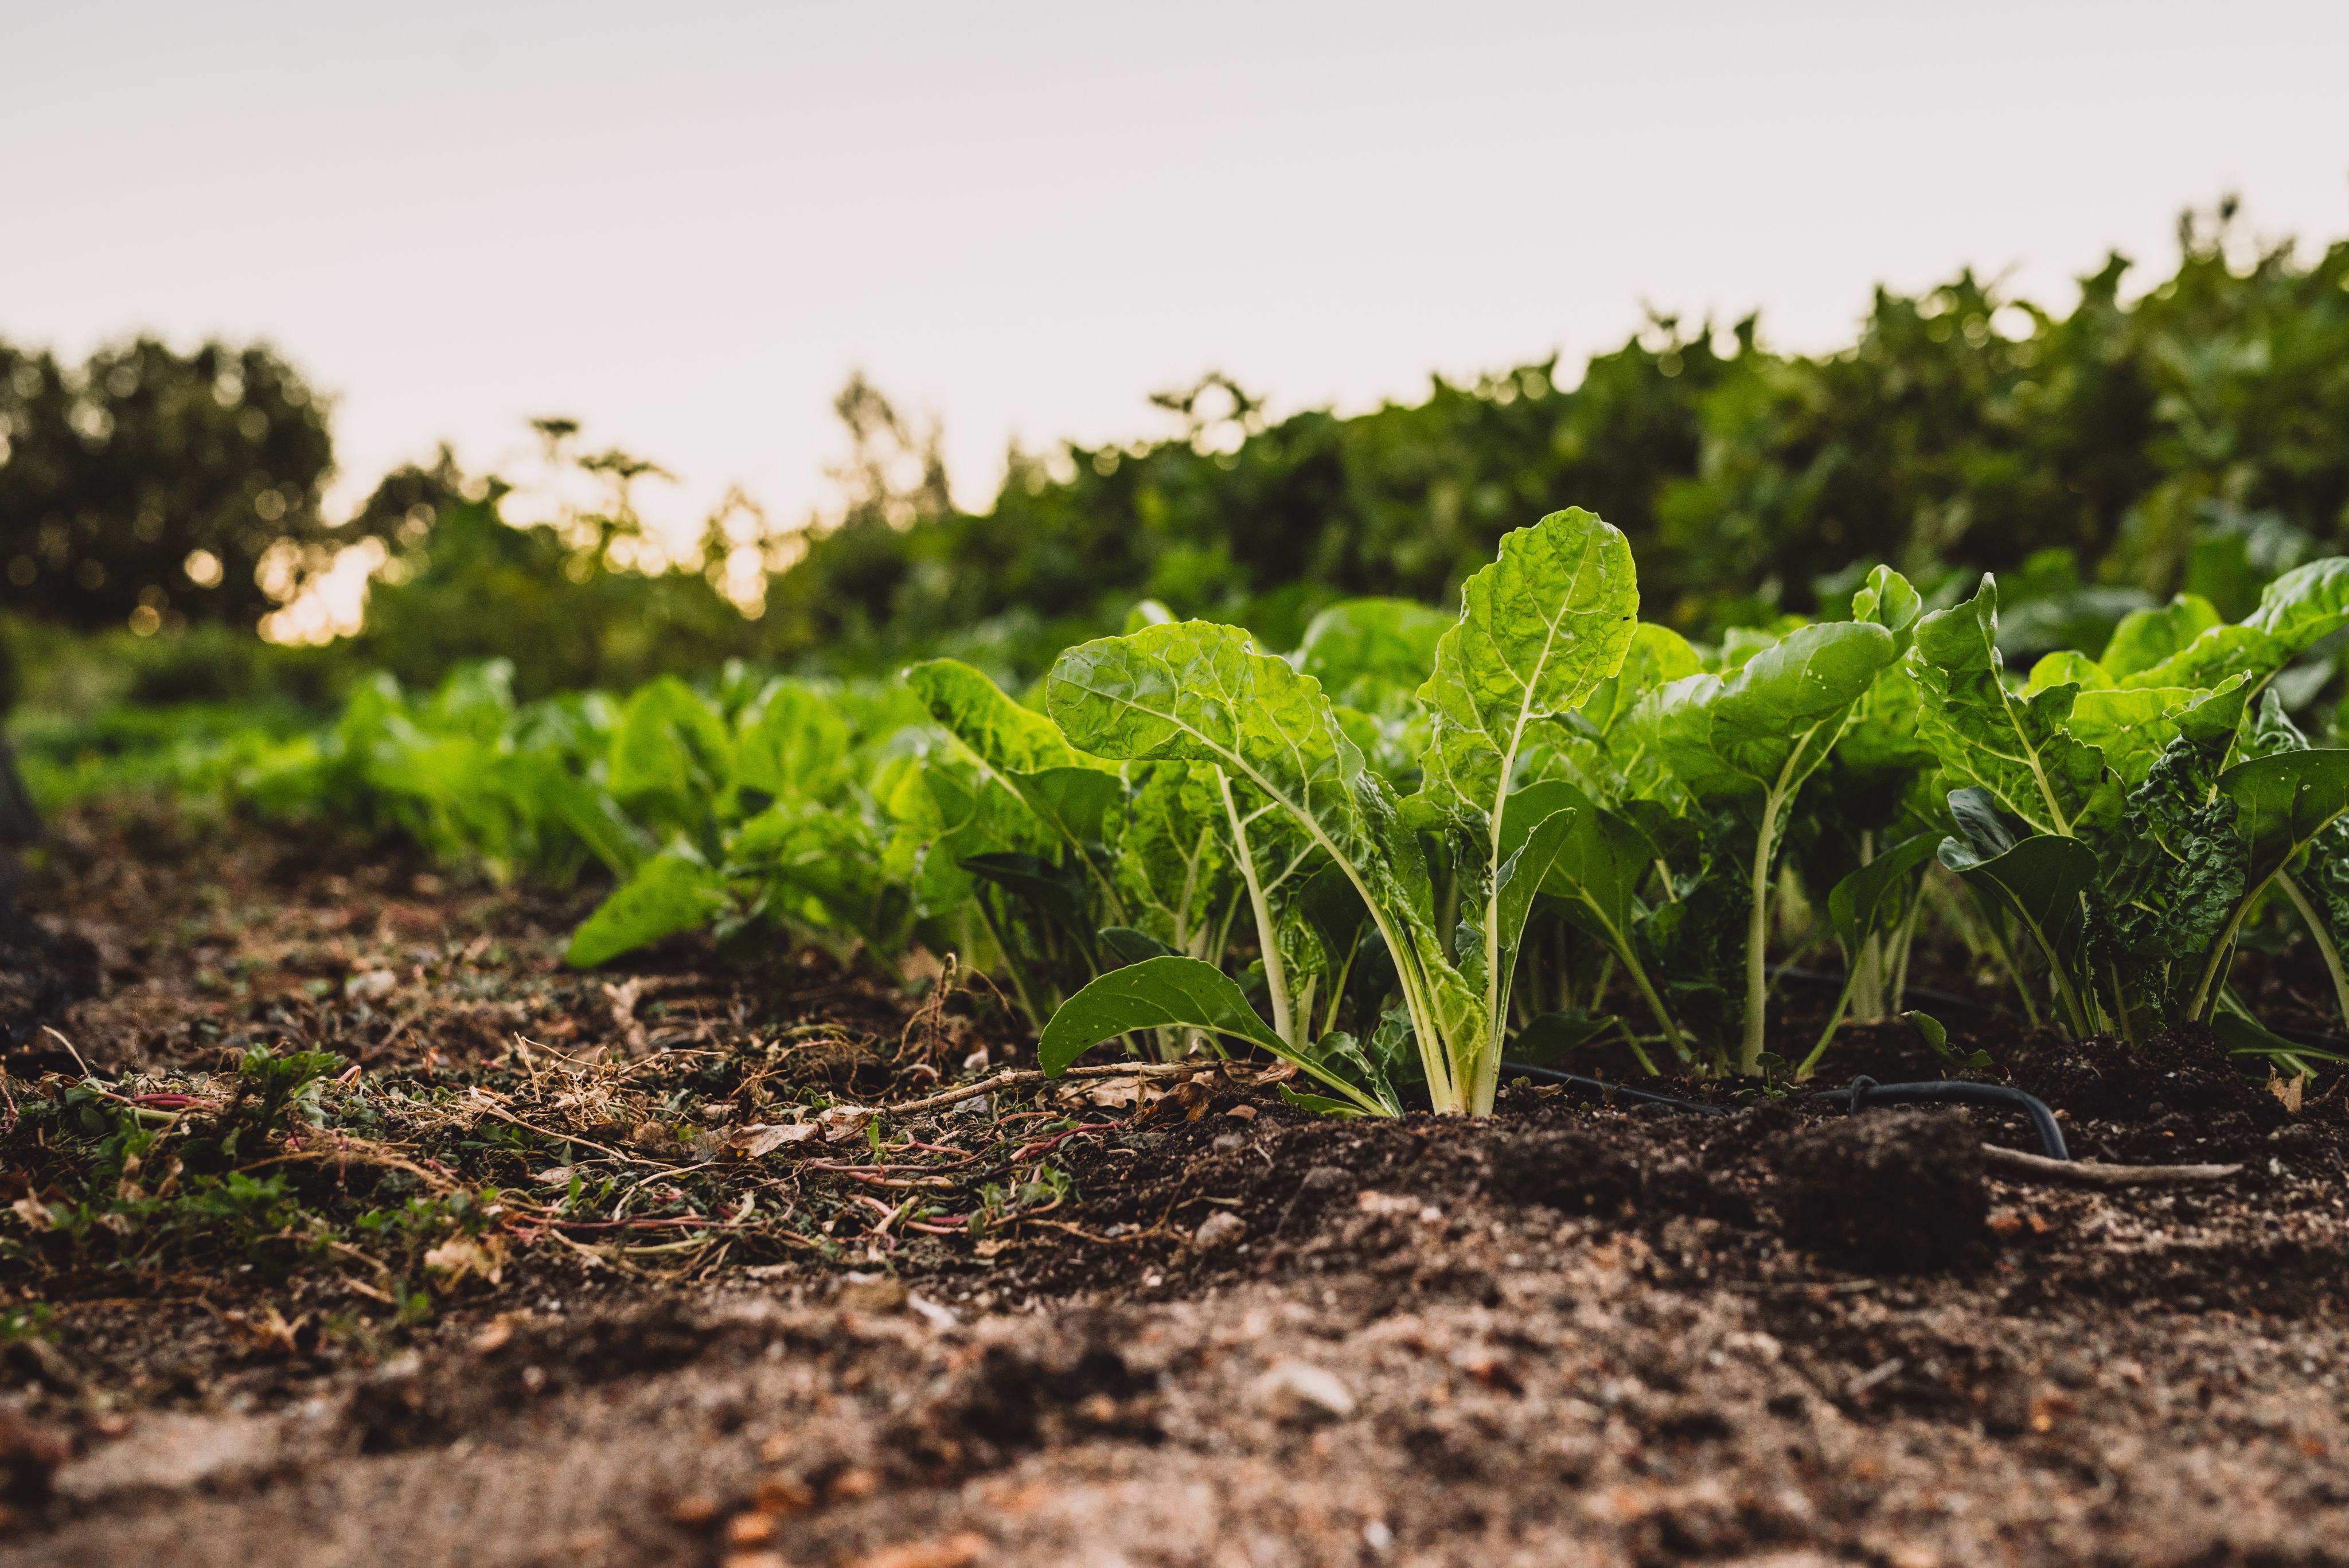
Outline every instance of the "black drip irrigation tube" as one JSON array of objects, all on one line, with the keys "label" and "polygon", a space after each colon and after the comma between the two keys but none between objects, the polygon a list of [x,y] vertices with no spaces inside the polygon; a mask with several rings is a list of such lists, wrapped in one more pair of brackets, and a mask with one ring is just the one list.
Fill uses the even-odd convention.
[{"label": "black drip irrigation tube", "polygon": [[[1848,1115],[1868,1106],[1906,1104],[1961,1104],[2022,1112],[2032,1122],[2046,1158],[2067,1161],[2071,1158],[2060,1127],[2046,1104],[2021,1089],[1949,1079],[1883,1085],[1862,1075],[1843,1089],[1805,1092],[1810,1099],[1842,1106]],[[1529,1064],[1503,1062],[1500,1075],[1562,1085],[1606,1096],[1666,1106],[1692,1113],[1713,1116],[1731,1114],[1731,1107],[1630,1087],[1613,1082]]]}]

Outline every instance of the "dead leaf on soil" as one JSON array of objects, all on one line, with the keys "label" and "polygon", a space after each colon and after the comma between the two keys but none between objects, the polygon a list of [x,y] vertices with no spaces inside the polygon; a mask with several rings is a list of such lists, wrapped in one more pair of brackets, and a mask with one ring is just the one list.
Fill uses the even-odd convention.
[{"label": "dead leaf on soil", "polygon": [[624,1043],[632,1054],[641,1054],[648,1047],[648,1038],[645,1026],[635,1017],[635,1010],[643,994],[642,977],[633,977],[620,985],[605,982],[603,989],[609,1000],[612,1020]]},{"label": "dead leaf on soil", "polygon": [[813,1125],[820,1127],[823,1140],[829,1144],[842,1144],[860,1136],[875,1114],[873,1108],[841,1103],[828,1107],[818,1115]]},{"label": "dead leaf on soil", "polygon": [[779,1518],[807,1511],[814,1506],[815,1495],[812,1488],[795,1477],[782,1474],[766,1476],[759,1481],[753,1496],[752,1507],[759,1512]]},{"label": "dead leaf on soil", "polygon": [[744,1159],[760,1158],[786,1145],[803,1141],[816,1136],[821,1129],[817,1122],[780,1124],[749,1124],[736,1128],[724,1139],[721,1148],[729,1157]]},{"label": "dead leaf on soil", "polygon": [[221,1315],[245,1345],[248,1354],[292,1356],[300,1354],[295,1336],[309,1317],[305,1314],[289,1323],[274,1305],[256,1314],[233,1309]]},{"label": "dead leaf on soil", "polygon": [[969,1568],[986,1552],[988,1542],[984,1537],[973,1532],[963,1532],[948,1536],[883,1549],[852,1561],[848,1568]]},{"label": "dead leaf on soil", "polygon": [[501,1237],[478,1238],[456,1236],[427,1251],[422,1260],[426,1267],[442,1277],[435,1281],[443,1291],[452,1290],[469,1276],[477,1275],[493,1285],[501,1282],[506,1244]]},{"label": "dead leaf on soil", "polygon": [[477,1354],[487,1355],[496,1352],[511,1341],[516,1326],[529,1318],[529,1313],[504,1313],[499,1314],[472,1337],[469,1345]]},{"label": "dead leaf on soil", "polygon": [[671,1124],[657,1120],[649,1120],[635,1124],[627,1135],[627,1142],[633,1147],[649,1152],[674,1152],[678,1143],[676,1129]]},{"label": "dead leaf on soil", "polygon": [[2303,1095],[2310,1075],[2304,1072],[2288,1079],[2282,1077],[2271,1066],[2267,1086],[2270,1092],[2291,1115],[2301,1115]]},{"label": "dead leaf on soil", "polygon": [[1072,1106],[1090,1106],[1109,1109],[1150,1106],[1165,1096],[1167,1091],[1164,1085],[1137,1076],[1129,1077],[1109,1077],[1074,1083],[1061,1090],[1058,1097],[1061,1104]]},{"label": "dead leaf on soil", "polygon": [[775,1531],[775,1521],[771,1515],[753,1511],[738,1514],[730,1521],[726,1532],[727,1544],[738,1546],[761,1545],[772,1540]]}]

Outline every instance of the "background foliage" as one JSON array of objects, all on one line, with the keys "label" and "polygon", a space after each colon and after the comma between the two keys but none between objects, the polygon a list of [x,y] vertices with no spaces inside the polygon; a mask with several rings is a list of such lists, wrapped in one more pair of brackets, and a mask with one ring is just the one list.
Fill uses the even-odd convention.
[{"label": "background foliage", "polygon": [[[1271,646],[1294,647],[1314,610],[1342,597],[1389,594],[1445,606],[1504,531],[1566,504],[1587,505],[1624,528],[1641,561],[1642,617],[1701,638],[1844,601],[1861,563],[1886,559],[1945,603],[1984,568],[1999,571],[2009,654],[2095,644],[2124,612],[2189,588],[2239,617],[2276,573],[2349,541],[2349,241],[2318,253],[2251,244],[2228,205],[2181,220],[2182,262],[2148,287],[2116,255],[2061,317],[1968,274],[1915,297],[1881,291],[1850,348],[1816,358],[1773,352],[1752,319],[1726,328],[1661,318],[1574,374],[1547,359],[1350,417],[1315,410],[1272,421],[1258,400],[1221,375],[1155,400],[1174,428],[1161,439],[1014,457],[994,504],[975,514],[952,505],[935,441],[859,379],[838,403],[850,444],[833,521],[785,535],[740,507],[713,521],[698,556],[647,569],[628,486],[652,468],[620,452],[563,456],[605,484],[604,499],[540,526],[505,527],[503,488],[442,462],[388,475],[353,521],[330,530],[316,516],[331,454],[323,404],[266,348],[211,344],[185,358],[142,340],[66,369],[49,356],[0,347],[0,600],[19,623],[162,634],[150,658],[118,632],[94,659],[45,634],[9,639],[35,666],[36,701],[337,695],[369,669],[429,686],[468,659],[508,659],[521,696],[713,670],[730,658],[802,673],[861,674],[945,652],[1024,685],[1066,644],[1119,628],[1137,599],[1256,628]],[[182,625],[252,626],[327,548],[379,540],[385,556],[360,633],[323,656],[198,646]],[[188,577],[196,551],[221,563],[214,587]]]}]

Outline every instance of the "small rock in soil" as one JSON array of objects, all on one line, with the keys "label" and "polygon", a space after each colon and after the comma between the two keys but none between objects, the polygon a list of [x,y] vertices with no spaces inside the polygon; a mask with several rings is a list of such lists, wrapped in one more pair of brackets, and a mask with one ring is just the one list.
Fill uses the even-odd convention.
[{"label": "small rock in soil", "polygon": [[1356,1400],[1349,1388],[1335,1374],[1306,1362],[1288,1360],[1273,1366],[1256,1385],[1256,1396],[1260,1407],[1275,1419],[1289,1425],[1310,1425],[1342,1419],[1353,1414]]},{"label": "small rock in soil", "polygon": [[1974,1131],[1961,1118],[1921,1109],[1866,1112],[1793,1135],[1779,1147],[1776,1199],[1790,1242],[1864,1270],[1930,1271],[1949,1267],[1983,1238],[1989,1206],[1983,1166]]},{"label": "small rock in soil", "polygon": [[1200,1252],[1214,1252],[1244,1241],[1247,1233],[1247,1224],[1238,1216],[1225,1210],[1218,1210],[1201,1223],[1193,1236],[1193,1244]]}]

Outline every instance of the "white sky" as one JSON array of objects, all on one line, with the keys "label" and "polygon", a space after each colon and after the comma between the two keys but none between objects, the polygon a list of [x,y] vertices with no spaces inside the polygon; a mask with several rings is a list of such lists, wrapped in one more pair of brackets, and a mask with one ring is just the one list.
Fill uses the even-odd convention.
[{"label": "white sky", "polygon": [[0,198],[0,336],[77,352],[129,331],[266,336],[335,397],[345,499],[445,437],[475,466],[524,451],[526,417],[557,412],[678,472],[685,483],[654,506],[680,522],[738,481],[785,519],[819,504],[839,441],[828,401],[858,365],[906,409],[942,417],[960,498],[983,504],[1014,435],[1031,449],[1160,432],[1145,395],[1220,367],[1286,410],[1421,398],[1431,369],[1469,374],[1564,349],[1570,362],[1622,340],[1647,304],[1727,319],[1758,305],[1772,342],[1804,348],[1846,342],[1877,281],[1916,288],[1971,263],[2053,302],[2111,245],[2165,266],[2178,209],[2238,190],[2257,229],[2320,242],[2349,233],[2349,5],[1737,4],[820,5],[168,3],[0,0],[0,103],[13,155]]}]

